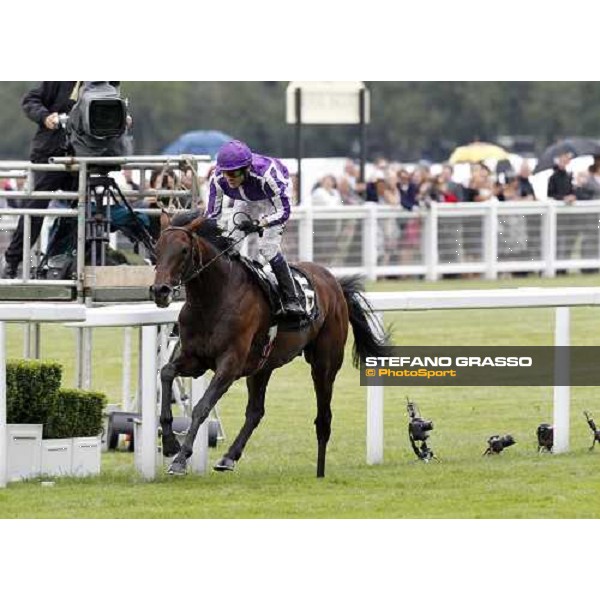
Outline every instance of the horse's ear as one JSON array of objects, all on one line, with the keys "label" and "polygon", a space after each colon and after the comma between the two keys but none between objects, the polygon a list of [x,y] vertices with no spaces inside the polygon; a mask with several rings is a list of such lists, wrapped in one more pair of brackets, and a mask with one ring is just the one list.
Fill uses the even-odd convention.
[{"label": "horse's ear", "polygon": [[160,223],[161,231],[165,229],[170,226],[171,222],[171,218],[165,210],[164,209],[161,213],[160,218]]}]

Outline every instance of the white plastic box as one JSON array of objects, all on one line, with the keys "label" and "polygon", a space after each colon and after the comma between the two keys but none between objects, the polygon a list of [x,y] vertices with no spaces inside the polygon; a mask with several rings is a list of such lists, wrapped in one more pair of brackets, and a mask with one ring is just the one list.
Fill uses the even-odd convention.
[{"label": "white plastic box", "polygon": [[91,475],[96,475],[100,473],[101,459],[101,448],[102,444],[100,435],[97,437],[79,437],[73,438],[72,465],[71,471],[73,476],[81,477]]},{"label": "white plastic box", "polygon": [[43,475],[56,476],[68,476],[72,474],[73,446],[73,438],[66,439],[56,439],[42,440],[41,449],[41,471]]},{"label": "white plastic box", "polygon": [[7,477],[8,481],[18,481],[24,479],[36,477],[41,474],[41,461],[42,433],[43,425],[39,424],[7,424],[7,458],[8,462],[7,473]]}]

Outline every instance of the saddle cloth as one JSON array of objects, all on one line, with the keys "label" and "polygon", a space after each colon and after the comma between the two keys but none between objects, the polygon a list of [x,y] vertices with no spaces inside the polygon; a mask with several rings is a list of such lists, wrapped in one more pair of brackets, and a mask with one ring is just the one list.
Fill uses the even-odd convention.
[{"label": "saddle cloth", "polygon": [[282,306],[278,282],[269,265],[264,266],[259,262],[240,256],[239,260],[251,274],[265,295],[270,305],[272,317],[272,323],[278,325],[280,330],[289,331],[302,329],[308,326],[317,318],[319,314],[315,291],[309,279],[303,271],[297,267],[290,264],[291,273],[294,280],[299,301],[305,310],[305,315],[298,317],[291,317],[282,312]]}]

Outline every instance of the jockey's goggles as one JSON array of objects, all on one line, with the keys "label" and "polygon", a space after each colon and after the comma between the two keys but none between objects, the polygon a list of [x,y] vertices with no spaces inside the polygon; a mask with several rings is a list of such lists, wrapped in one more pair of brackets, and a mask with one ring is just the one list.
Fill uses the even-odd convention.
[{"label": "jockey's goggles", "polygon": [[235,178],[237,178],[244,175],[246,171],[246,168],[242,168],[238,169],[229,171],[223,171],[224,175],[228,177]]}]

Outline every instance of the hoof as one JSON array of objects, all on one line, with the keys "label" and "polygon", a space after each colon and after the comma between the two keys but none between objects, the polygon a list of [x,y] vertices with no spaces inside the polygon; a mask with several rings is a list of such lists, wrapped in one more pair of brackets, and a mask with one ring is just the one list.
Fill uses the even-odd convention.
[{"label": "hoof", "polygon": [[186,463],[174,460],[169,467],[167,472],[171,475],[175,475],[179,476],[186,475]]},{"label": "hoof", "polygon": [[213,470],[222,472],[226,471],[233,471],[235,467],[235,461],[227,457],[223,457],[214,465]]},{"label": "hoof", "polygon": [[170,436],[172,437],[163,438],[162,443],[162,450],[163,456],[168,457],[172,457],[176,455],[180,452],[181,448],[180,444],[177,440],[175,436]]}]

